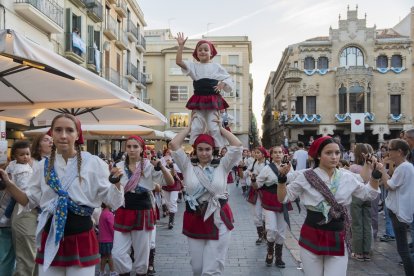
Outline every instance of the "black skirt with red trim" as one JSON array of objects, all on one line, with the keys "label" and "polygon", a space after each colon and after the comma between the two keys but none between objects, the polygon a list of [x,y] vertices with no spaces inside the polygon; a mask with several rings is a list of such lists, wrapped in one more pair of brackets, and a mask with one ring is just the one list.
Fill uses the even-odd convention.
[{"label": "black skirt with red trim", "polygon": [[[65,235],[60,242],[60,245],[57,253],[51,265],[52,266],[64,267],[75,266],[86,267],[95,265],[100,262],[99,245],[94,229],[89,230],[81,233],[70,235]],[[43,264],[44,260],[45,246],[48,235],[48,232],[43,231],[41,238],[41,245],[37,252],[37,255],[35,260],[37,264]]]},{"label": "black skirt with red trim", "polygon": [[228,104],[219,93],[216,92],[214,88],[218,84],[218,80],[204,78],[193,82],[194,89],[194,93],[189,100],[186,105],[187,109],[194,110],[219,110],[226,109],[230,106]]},{"label": "black skirt with red trim", "polygon": [[[277,185],[271,185],[273,186],[265,187],[261,188],[261,204],[264,209],[275,212],[283,212],[283,204],[278,201],[277,196]],[[291,202],[287,203],[287,207],[288,211],[294,210],[293,209],[291,203],[289,203]]]},{"label": "black skirt with red trim", "polygon": [[114,229],[120,232],[129,232],[135,230],[153,230],[155,224],[156,218],[156,214],[154,208],[143,210],[132,210],[121,207],[116,210],[115,216]]}]

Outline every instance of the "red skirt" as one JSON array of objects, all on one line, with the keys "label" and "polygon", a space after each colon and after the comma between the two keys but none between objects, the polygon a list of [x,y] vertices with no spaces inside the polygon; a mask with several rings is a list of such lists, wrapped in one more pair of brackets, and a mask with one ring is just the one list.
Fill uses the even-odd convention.
[{"label": "red skirt", "polygon": [[[189,237],[194,239],[217,240],[219,239],[219,231],[214,222],[213,214],[204,222],[204,214],[201,215],[194,212],[185,211],[183,219],[183,234]],[[220,213],[221,218],[224,223],[229,230],[232,230],[234,227],[233,223],[234,221],[233,215],[229,204],[227,203],[222,206]]]},{"label": "red skirt", "polygon": [[299,241],[299,245],[313,253],[317,255],[338,256],[344,256],[345,244],[344,240],[345,238],[345,231],[331,231],[319,229],[314,228],[308,225],[304,224],[301,229],[300,237]]},{"label": "red skirt", "polygon": [[249,192],[247,199],[248,202],[252,204],[256,204],[257,200],[257,198],[259,195],[259,191],[255,189],[252,187],[250,187]]},{"label": "red skirt", "polygon": [[234,182],[233,176],[231,171],[228,175],[227,180],[227,184],[230,184]]},{"label": "red skirt", "polygon": [[226,109],[230,106],[228,104],[223,98],[220,94],[214,94],[212,95],[203,96],[201,95],[192,95],[190,99],[188,101],[186,105],[186,108],[190,110],[219,110]]},{"label": "red skirt", "polygon": [[155,224],[156,218],[156,214],[154,209],[144,210],[131,210],[121,207],[116,210],[115,216],[114,229],[120,232],[129,232],[135,230],[153,230]]},{"label": "red skirt", "polygon": [[[283,204],[278,201],[277,196],[277,192],[273,191],[270,191],[266,189],[262,189],[261,192],[261,204],[263,208],[270,211],[279,212],[283,212]],[[289,211],[293,210],[291,203],[289,202],[287,205]]]},{"label": "red skirt", "polygon": [[[52,266],[67,267],[71,266],[75,266],[86,267],[95,265],[100,262],[99,245],[95,232],[92,228],[91,230],[83,232],[79,234],[64,236],[60,242],[60,245],[57,253],[51,265]],[[44,260],[45,245],[48,235],[49,234],[43,231],[41,238],[41,247],[38,249],[37,254],[35,261],[38,264],[43,264]]]},{"label": "red skirt", "polygon": [[162,190],[169,191],[167,192],[174,191],[181,191],[182,189],[182,184],[181,180],[179,180],[175,179],[175,181],[173,185],[168,185],[162,186]]}]

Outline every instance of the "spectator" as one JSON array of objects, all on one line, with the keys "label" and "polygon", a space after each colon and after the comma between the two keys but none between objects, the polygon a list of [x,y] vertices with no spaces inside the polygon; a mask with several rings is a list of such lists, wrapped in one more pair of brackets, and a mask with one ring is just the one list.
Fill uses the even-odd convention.
[{"label": "spectator", "polygon": [[299,148],[298,150],[294,152],[293,159],[296,164],[295,170],[299,170],[306,169],[307,161],[308,157],[308,153],[305,149],[304,151],[304,146],[303,142],[298,142],[298,146]]}]

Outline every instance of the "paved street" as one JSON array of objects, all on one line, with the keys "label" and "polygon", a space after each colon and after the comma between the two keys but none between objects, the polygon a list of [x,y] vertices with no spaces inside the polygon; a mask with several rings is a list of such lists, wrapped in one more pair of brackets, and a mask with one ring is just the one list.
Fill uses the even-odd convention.
[{"label": "paved street", "polygon": [[[241,189],[232,184],[229,188],[230,192],[230,202],[235,218],[235,228],[232,234],[232,242],[229,249],[224,275],[303,275],[302,271],[297,267],[300,262],[297,240],[299,236],[299,232],[305,216],[303,211],[300,215],[295,206],[294,211],[290,212],[292,227],[292,231],[288,234],[283,253],[286,264],[286,269],[280,269],[276,267],[266,267],[264,261],[266,250],[266,245],[255,246],[256,234],[256,230],[251,221],[248,203],[244,199],[241,193]],[[182,216],[184,207],[184,203],[179,203],[179,209],[176,219],[176,227],[172,230],[168,230],[167,225],[168,219],[164,218],[158,223],[157,236],[157,246],[156,265],[157,275],[192,275],[191,270],[186,237],[181,234],[182,228]],[[396,242],[390,242],[387,243],[376,241],[373,246],[373,256],[371,262],[361,262],[350,259],[348,267],[348,275],[356,276],[369,275],[403,275],[403,268],[397,264],[400,260],[396,248]],[[383,215],[380,215],[380,228],[379,235],[381,235],[384,223]]]}]

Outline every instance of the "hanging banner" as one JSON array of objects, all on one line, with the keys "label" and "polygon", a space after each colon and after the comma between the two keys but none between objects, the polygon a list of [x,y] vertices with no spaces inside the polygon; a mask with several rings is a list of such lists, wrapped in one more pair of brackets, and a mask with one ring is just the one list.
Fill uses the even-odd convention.
[{"label": "hanging banner", "polygon": [[351,113],[351,132],[354,133],[364,133],[365,131],[365,114],[363,113]]}]

